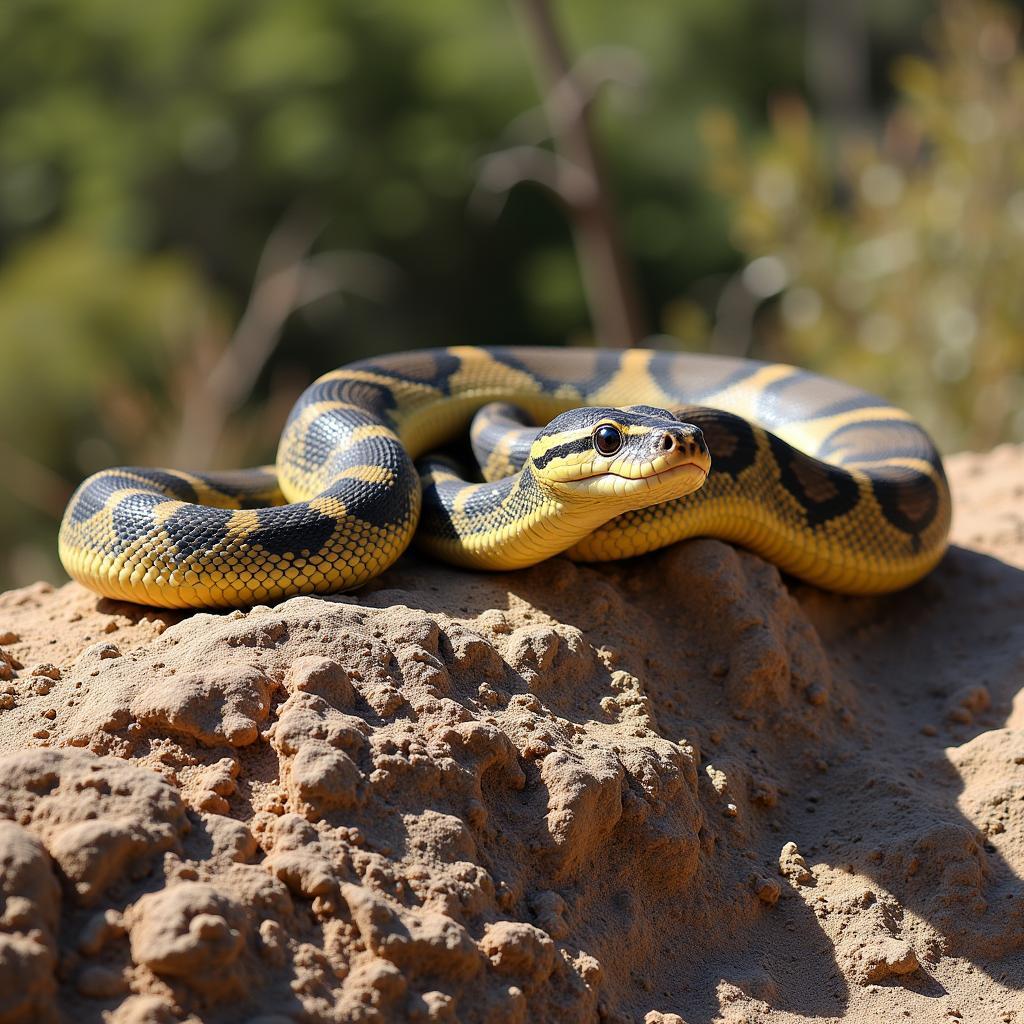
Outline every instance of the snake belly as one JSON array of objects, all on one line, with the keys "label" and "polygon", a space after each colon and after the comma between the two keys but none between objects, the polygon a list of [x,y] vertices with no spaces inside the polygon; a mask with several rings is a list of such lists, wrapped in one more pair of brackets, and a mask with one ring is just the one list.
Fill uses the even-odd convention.
[{"label": "snake belly", "polygon": [[[58,539],[61,558],[70,576],[104,596],[166,607],[242,606],[291,595],[335,592],[359,586],[388,568],[408,546],[419,524],[423,489],[414,460],[465,432],[475,412],[492,402],[511,403],[538,424],[574,407],[648,405],[679,411],[703,429],[713,466],[704,487],[692,495],[617,516],[576,543],[528,554],[533,562],[565,548],[578,560],[606,560],[636,555],[688,537],[709,536],[745,546],[797,577],[832,590],[853,594],[880,593],[906,587],[931,570],[945,551],[952,507],[940,456],[924,429],[906,412],[856,388],[788,365],[734,358],[640,350],[457,347],[396,354],[357,362],[326,374],[305,390],[282,432],[275,466],[208,475],[133,467],[104,470],[83,482],[68,504]],[[482,568],[525,564],[516,527],[530,511],[509,481],[436,487],[428,477],[427,504],[418,539],[428,551],[461,563],[459,538],[470,534],[494,555]]]}]

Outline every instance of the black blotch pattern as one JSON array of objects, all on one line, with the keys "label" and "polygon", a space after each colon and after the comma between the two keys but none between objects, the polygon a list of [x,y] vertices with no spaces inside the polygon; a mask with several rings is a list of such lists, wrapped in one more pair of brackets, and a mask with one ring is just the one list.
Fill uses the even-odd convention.
[{"label": "black blotch pattern", "polygon": [[526,464],[529,459],[535,434],[524,429],[523,433],[518,433],[511,439],[507,449],[509,465],[513,472],[521,470]]},{"label": "black blotch pattern", "polygon": [[[557,355],[550,352],[543,353],[545,360],[554,367],[555,376],[548,376],[541,366],[532,364],[528,354],[518,353],[508,348],[491,348],[488,352],[496,362],[529,375],[540,382],[545,391],[553,392],[568,385],[589,394],[601,388],[618,372],[621,364],[621,356],[615,352],[596,350],[575,353],[565,350],[556,350]],[[582,359],[591,359],[593,364],[589,374],[583,377],[577,376]],[[558,360],[563,362],[564,375],[559,374]]]},{"label": "black blotch pattern", "polygon": [[518,490],[520,495],[532,505],[538,504],[547,499],[528,467],[519,476],[519,483]]},{"label": "black blotch pattern", "polygon": [[872,490],[887,520],[896,528],[911,535],[914,551],[920,547],[920,535],[934,520],[939,508],[940,498],[938,489],[933,481],[916,473],[897,467],[878,467],[871,470],[870,475]]},{"label": "black blotch pattern", "polygon": [[494,514],[499,508],[512,494],[516,484],[516,477],[508,477],[494,483],[479,485],[462,507],[463,514],[470,519]]},{"label": "black blotch pattern", "polygon": [[197,497],[191,485],[177,476],[154,469],[130,467],[126,467],[116,472],[108,472],[86,481],[80,488],[73,501],[70,514],[70,521],[76,524],[84,522],[104,509],[108,500],[116,491],[126,489],[150,490],[160,500],[174,499],[195,502]]},{"label": "black blotch pattern", "polygon": [[532,426],[530,418],[526,412],[518,407],[507,403],[492,403],[479,411],[474,419],[470,433],[472,451],[478,465],[483,466],[490,458],[499,445],[504,444],[510,461],[515,470],[521,469],[529,455],[532,443],[539,432],[539,428]]},{"label": "black blotch pattern", "polygon": [[260,508],[275,504],[267,495],[277,487],[276,472],[262,470],[248,469],[244,470],[226,470],[208,473],[197,473],[193,474],[219,493],[233,498],[242,509]]},{"label": "black blotch pattern", "polygon": [[86,521],[104,509],[108,498],[115,490],[125,487],[139,487],[139,481],[114,475],[106,474],[100,477],[88,480],[81,485],[72,502],[70,517],[72,523],[78,524]]},{"label": "black blotch pattern", "polygon": [[[783,485],[803,508],[808,525],[813,527],[850,512],[860,501],[860,492],[856,481],[845,471],[828,465],[800,452],[773,434],[768,433],[770,451],[779,470]],[[816,476],[824,489],[833,491],[831,496],[821,499],[816,498],[809,493],[796,470],[797,463],[802,465],[806,475]]]},{"label": "black blotch pattern", "polygon": [[[397,404],[393,391],[383,384],[343,377],[339,379],[320,380],[310,385],[299,398],[288,417],[286,428],[308,407],[321,402],[338,401],[357,406],[364,411],[368,419],[361,422],[380,422],[388,426],[393,426],[393,413]],[[334,410],[338,415],[352,410]]]},{"label": "black blotch pattern", "polygon": [[154,527],[153,509],[158,505],[165,503],[168,499],[161,494],[141,492],[127,495],[117,502],[111,512],[113,528],[118,548],[122,549],[151,532]]},{"label": "black blotch pattern", "polygon": [[[848,397],[823,406],[814,412],[814,418],[819,419],[855,411],[862,408],[869,408],[884,407],[889,404],[871,395],[860,394]],[[880,420],[872,420],[871,422],[883,422]]]},{"label": "black blotch pattern", "polygon": [[499,444],[504,444],[503,457],[506,456],[511,472],[517,472],[525,466],[530,456],[533,442],[540,432],[539,428],[523,427],[503,427],[496,424],[473,436],[472,450],[479,466],[486,464]]},{"label": "black blotch pattern", "polygon": [[331,472],[335,473],[361,466],[371,466],[384,468],[394,472],[409,463],[409,458],[404,448],[396,438],[385,435],[378,435],[361,439],[355,443],[348,443],[335,449],[331,454]]},{"label": "black blotch pattern", "polygon": [[[462,483],[454,481],[447,481],[440,483],[435,480],[431,480],[423,484],[423,504],[419,527],[420,531],[449,540],[458,540],[459,533],[454,524],[452,510],[455,496],[463,487]],[[429,462],[419,463],[420,471],[425,474],[429,468]],[[430,460],[436,463],[440,460]]]},{"label": "black blotch pattern", "polygon": [[311,508],[307,502],[297,502],[291,504],[257,511],[259,530],[251,536],[251,540],[269,553],[281,557],[288,555],[298,555],[305,550],[313,554],[322,549],[331,538],[337,526],[337,520]]},{"label": "black blotch pattern", "polygon": [[659,407],[639,404],[626,407],[628,412],[640,416],[646,416],[661,420],[667,418],[679,420],[675,412]]},{"label": "black blotch pattern", "polygon": [[337,498],[345,504],[347,513],[373,525],[384,528],[393,523],[406,521],[411,511],[412,497],[420,485],[415,469],[405,449],[397,439],[385,435],[365,439],[336,451],[331,462],[332,475],[361,466],[371,466],[387,469],[391,475],[391,481],[374,483],[353,477],[337,477],[322,494]]},{"label": "black blotch pattern", "polygon": [[[527,512],[546,500],[528,468],[519,474],[490,484],[472,485],[475,489],[470,496],[462,501],[457,524],[454,512],[455,502],[464,494],[466,483],[460,479],[432,480],[424,485],[421,530],[428,534],[452,540],[477,533],[482,525],[491,531],[519,520]],[[439,464],[448,469],[439,459],[431,458],[418,463],[419,472],[427,474]]]},{"label": "black blotch pattern", "polygon": [[301,445],[301,459],[308,468],[318,468],[323,466],[349,444],[348,439],[354,429],[380,422],[369,414],[346,409],[333,409],[324,412],[308,424],[303,435]]},{"label": "black blotch pattern", "polygon": [[383,483],[371,482],[352,477],[346,477],[335,481],[323,492],[323,496],[333,497],[344,503],[346,514],[383,529],[395,524],[405,522],[411,510],[411,491],[406,481],[400,479],[394,483]]},{"label": "black blotch pattern", "polygon": [[757,461],[758,454],[756,438],[752,426],[743,418],[724,411],[705,407],[686,406],[677,413],[681,421],[700,427],[712,459],[712,473],[725,473],[734,480]]},{"label": "black blotch pattern", "polygon": [[684,381],[677,381],[676,376],[679,371],[678,357],[673,353],[657,354],[651,361],[649,371],[651,377],[655,379],[663,390],[682,404],[698,403],[753,376],[768,364],[758,361],[745,362],[730,372],[702,383],[698,377],[696,368]]},{"label": "black blotch pattern", "polygon": [[445,349],[430,349],[414,354],[418,365],[431,365],[431,373],[424,375],[409,371],[402,363],[386,358],[363,360],[351,365],[350,369],[386,375],[405,382],[434,388],[446,395],[451,393],[450,380],[462,365],[459,357]]},{"label": "black blotch pattern", "polygon": [[187,558],[211,549],[227,539],[228,525],[233,515],[232,511],[200,505],[190,504],[181,507],[165,520],[162,527],[167,533],[171,541],[176,547],[180,558]]},{"label": "black blotch pattern", "polygon": [[[940,461],[934,447],[918,425],[899,419],[873,420],[867,423],[852,423],[839,427],[825,438],[820,447],[820,457],[829,458],[840,450],[844,450],[843,461],[872,460],[888,458],[923,458],[941,470]],[[882,447],[879,442],[881,435],[880,431],[884,431],[885,443]]]},{"label": "black blotch pattern", "polygon": [[755,419],[767,425],[779,426],[797,420],[804,419],[808,413],[801,402],[787,401],[786,392],[796,386],[805,384],[816,379],[815,375],[804,370],[768,384],[758,394],[756,402]]},{"label": "black blotch pattern", "polygon": [[198,502],[198,497],[194,488],[190,482],[174,474],[157,469],[132,467],[130,471],[137,473],[158,486],[164,494],[175,499],[187,502]]}]

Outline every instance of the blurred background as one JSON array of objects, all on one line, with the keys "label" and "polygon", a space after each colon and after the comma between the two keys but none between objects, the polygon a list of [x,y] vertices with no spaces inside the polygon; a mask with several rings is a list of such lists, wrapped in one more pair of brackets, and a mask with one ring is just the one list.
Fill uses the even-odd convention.
[{"label": "blurred background", "polygon": [[345,0],[6,0],[0,7],[0,537],[0,588],[64,577],[56,558],[56,527],[69,492],[90,471],[121,462],[208,468],[269,462],[290,403],[319,373],[364,355],[445,343],[644,344],[790,361],[856,382],[912,409],[947,451],[1024,439],[1024,64],[1020,51],[1020,7],[973,1],[651,0],[639,7],[596,0]]}]

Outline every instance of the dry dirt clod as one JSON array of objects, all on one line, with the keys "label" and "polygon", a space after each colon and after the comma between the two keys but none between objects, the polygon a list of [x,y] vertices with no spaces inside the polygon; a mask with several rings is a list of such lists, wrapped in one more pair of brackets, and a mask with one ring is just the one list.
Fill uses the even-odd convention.
[{"label": "dry dirt clod", "polygon": [[803,856],[799,851],[795,842],[790,841],[783,846],[779,856],[779,870],[782,875],[801,885],[806,885],[814,882],[814,876]]}]

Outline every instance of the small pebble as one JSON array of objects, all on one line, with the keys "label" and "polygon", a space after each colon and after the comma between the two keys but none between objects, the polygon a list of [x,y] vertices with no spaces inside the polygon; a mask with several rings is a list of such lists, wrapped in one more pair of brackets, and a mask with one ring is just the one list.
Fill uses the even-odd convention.
[{"label": "small pebble", "polygon": [[806,862],[805,858],[801,855],[795,842],[790,841],[785,844],[780,853],[778,862],[780,873],[794,881],[798,884],[805,885],[813,882],[814,877]]},{"label": "small pebble", "polygon": [[887,937],[864,950],[863,954],[865,962],[864,981],[871,983],[877,983],[890,977],[908,974],[918,969],[919,961],[915,951],[905,940]]},{"label": "small pebble", "polygon": [[777,903],[781,895],[781,886],[778,881],[761,876],[756,876],[752,883],[752,888],[759,899],[766,904],[773,905]]},{"label": "small pebble", "polygon": [[808,702],[814,706],[820,706],[825,704],[828,699],[828,692],[825,687],[817,683],[812,683],[805,691],[805,696]]},{"label": "small pebble", "polygon": [[35,677],[45,677],[50,679],[56,681],[61,679],[61,669],[51,663],[40,663],[30,669],[29,675]]}]

